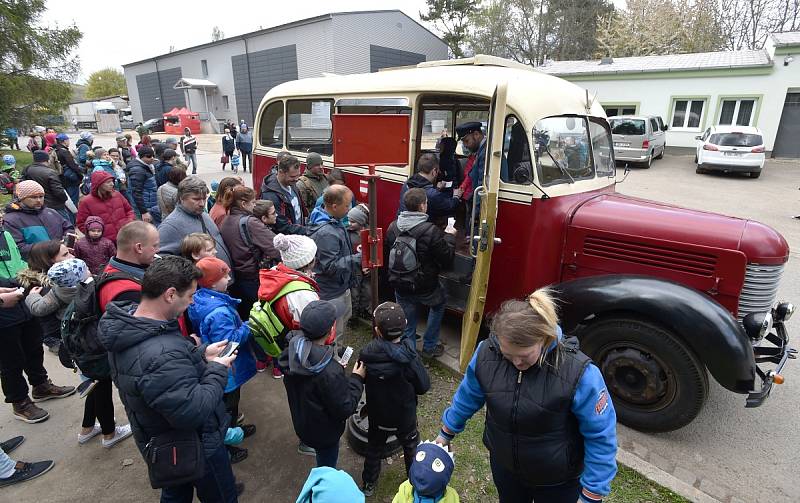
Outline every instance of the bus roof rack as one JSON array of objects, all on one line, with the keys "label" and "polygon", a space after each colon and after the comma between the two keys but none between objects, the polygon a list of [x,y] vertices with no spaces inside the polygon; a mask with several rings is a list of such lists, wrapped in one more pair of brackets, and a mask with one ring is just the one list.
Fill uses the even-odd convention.
[{"label": "bus roof rack", "polygon": [[531,66],[507,59],[488,55],[478,54],[472,57],[455,59],[428,61],[422,62],[416,65],[403,66],[383,68],[378,71],[389,71],[416,68],[426,68],[446,66],[492,66],[521,69],[526,70],[534,70]]}]

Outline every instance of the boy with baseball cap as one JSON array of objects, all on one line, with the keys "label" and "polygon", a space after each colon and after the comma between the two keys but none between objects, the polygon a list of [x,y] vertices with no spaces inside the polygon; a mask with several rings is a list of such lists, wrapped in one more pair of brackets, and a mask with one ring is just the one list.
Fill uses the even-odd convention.
[{"label": "boy with baseball cap", "polygon": [[414,340],[402,337],[406,326],[405,315],[400,305],[392,302],[386,302],[377,306],[373,314],[373,328],[376,337],[361,350],[359,359],[367,365],[366,382],[366,392],[369,414],[368,446],[362,476],[364,494],[369,497],[373,494],[381,469],[381,461],[384,456],[387,438],[392,435],[396,436],[403,448],[406,473],[410,468],[413,460],[414,450],[419,442],[417,427],[417,396],[426,393],[430,387],[430,379],[414,347]]}]

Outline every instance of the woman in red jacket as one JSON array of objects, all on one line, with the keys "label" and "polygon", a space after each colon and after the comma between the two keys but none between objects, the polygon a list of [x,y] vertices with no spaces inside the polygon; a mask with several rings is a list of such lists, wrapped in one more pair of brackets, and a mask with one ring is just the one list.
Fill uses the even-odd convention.
[{"label": "woman in red jacket", "polygon": [[114,178],[108,172],[98,171],[91,174],[91,194],[81,199],[78,209],[77,220],[77,227],[82,233],[87,234],[86,221],[89,216],[97,216],[101,218],[105,225],[103,236],[116,244],[116,237],[119,230],[126,224],[135,218],[132,208],[127,199],[114,189]]}]

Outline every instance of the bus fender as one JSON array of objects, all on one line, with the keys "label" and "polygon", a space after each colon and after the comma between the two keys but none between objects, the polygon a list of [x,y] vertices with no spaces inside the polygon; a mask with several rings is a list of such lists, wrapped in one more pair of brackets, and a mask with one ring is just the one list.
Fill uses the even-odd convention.
[{"label": "bus fender", "polygon": [[733,392],[748,393],[754,389],[756,366],[752,345],[744,330],[730,312],[713,300],[697,291],[671,281],[647,276],[627,275],[604,275],[576,279],[552,286],[558,299],[562,327],[566,333],[574,333],[581,338],[581,326],[587,326],[595,319],[617,314],[632,315],[652,321],[671,331],[688,345],[720,385]]}]

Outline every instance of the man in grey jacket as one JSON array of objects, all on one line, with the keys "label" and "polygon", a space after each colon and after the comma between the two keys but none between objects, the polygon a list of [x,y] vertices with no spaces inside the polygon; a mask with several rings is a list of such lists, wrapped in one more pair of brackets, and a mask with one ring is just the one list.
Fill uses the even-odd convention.
[{"label": "man in grey jacket", "polygon": [[352,313],[352,306],[350,288],[354,283],[356,277],[355,273],[361,262],[361,252],[355,253],[347,230],[341,222],[351,208],[353,194],[346,185],[335,185],[327,188],[324,193],[322,211],[330,218],[312,230],[312,238],[317,246],[317,263],[314,269],[315,279],[319,287],[320,298],[331,302],[337,309],[336,340],[340,338]]},{"label": "man in grey jacket", "polygon": [[224,261],[231,268],[232,264],[229,252],[215,223],[204,210],[208,193],[208,188],[203,180],[196,176],[188,176],[179,183],[177,195],[178,203],[173,211],[163,221],[158,228],[160,240],[160,252],[175,255],[180,255],[180,245],[183,238],[190,233],[204,233],[210,235],[214,240],[216,244],[217,257]]}]

